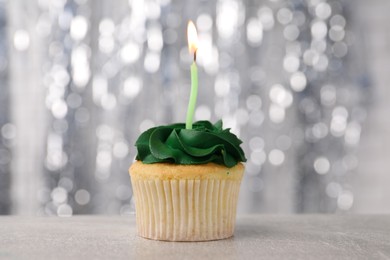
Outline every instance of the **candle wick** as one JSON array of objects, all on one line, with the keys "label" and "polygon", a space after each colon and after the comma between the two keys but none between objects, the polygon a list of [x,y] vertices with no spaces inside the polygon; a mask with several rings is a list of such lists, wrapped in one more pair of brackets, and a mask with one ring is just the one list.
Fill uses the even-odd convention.
[{"label": "candle wick", "polygon": [[196,56],[197,50],[195,50],[194,53],[194,62],[196,62]]}]

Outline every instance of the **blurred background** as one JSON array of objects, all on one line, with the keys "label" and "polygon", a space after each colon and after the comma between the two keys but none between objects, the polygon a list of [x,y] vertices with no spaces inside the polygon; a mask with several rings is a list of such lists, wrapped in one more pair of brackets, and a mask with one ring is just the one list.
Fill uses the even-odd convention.
[{"label": "blurred background", "polygon": [[390,136],[390,104],[387,100],[390,62],[390,2],[383,0],[364,1],[330,0],[227,0],[205,1],[151,0],[0,0],[0,214],[71,216],[75,214],[134,214],[134,209],[128,169],[136,154],[134,143],[140,133],[152,126],[184,121],[190,88],[189,70],[191,62],[186,40],[187,20],[192,19],[197,26],[200,44],[197,59],[199,67],[199,95],[195,118],[214,121],[222,118],[226,127],[230,127],[242,140],[248,160],[240,194],[239,213],[390,213]]}]

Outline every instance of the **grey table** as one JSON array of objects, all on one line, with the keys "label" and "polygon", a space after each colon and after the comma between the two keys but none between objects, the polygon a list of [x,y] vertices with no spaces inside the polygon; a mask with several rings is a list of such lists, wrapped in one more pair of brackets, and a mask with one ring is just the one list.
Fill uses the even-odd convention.
[{"label": "grey table", "polygon": [[253,215],[239,217],[237,221],[235,236],[225,240],[206,242],[166,242],[147,240],[136,236],[134,216],[122,217],[82,216],[76,216],[68,218],[44,217],[36,218],[11,217],[0,217],[0,259],[390,259],[390,216],[319,215],[294,215],[290,216]]}]

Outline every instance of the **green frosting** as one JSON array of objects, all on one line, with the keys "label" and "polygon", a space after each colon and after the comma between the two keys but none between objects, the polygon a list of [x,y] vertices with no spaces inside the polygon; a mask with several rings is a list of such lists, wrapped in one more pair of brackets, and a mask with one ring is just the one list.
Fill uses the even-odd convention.
[{"label": "green frosting", "polygon": [[242,142],[237,136],[230,132],[230,129],[222,129],[222,122],[221,120],[214,124],[214,125],[208,121],[198,121],[193,124],[193,129],[185,129],[185,124],[181,123],[151,128],[141,134],[136,143],[138,153],[136,159],[148,164],[163,162],[188,165],[191,164],[205,164],[211,162],[224,165],[228,167],[233,167],[239,162],[245,162],[246,160],[244,153],[240,146]]}]

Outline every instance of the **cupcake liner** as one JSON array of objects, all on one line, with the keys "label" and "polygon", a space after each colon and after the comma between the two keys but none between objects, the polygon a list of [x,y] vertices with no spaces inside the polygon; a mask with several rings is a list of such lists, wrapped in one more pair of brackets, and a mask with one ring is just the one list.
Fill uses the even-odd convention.
[{"label": "cupcake liner", "polygon": [[221,239],[231,237],[234,231],[237,203],[240,185],[240,180],[228,179],[184,179],[180,180],[174,179],[169,180],[153,179],[132,179],[132,183],[136,202],[136,217],[138,233],[140,236],[151,239],[174,241],[201,241]]}]

